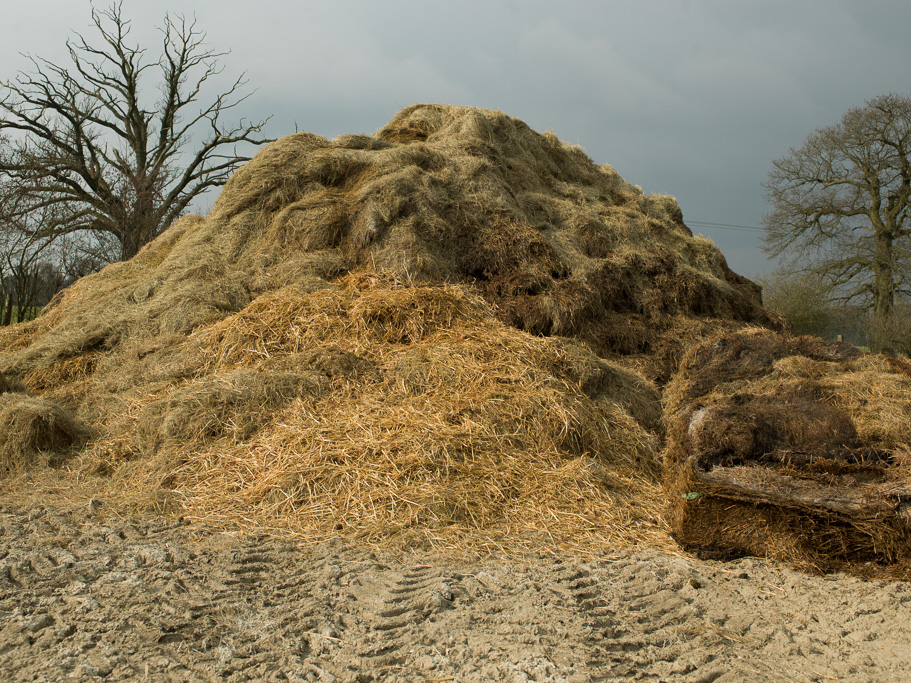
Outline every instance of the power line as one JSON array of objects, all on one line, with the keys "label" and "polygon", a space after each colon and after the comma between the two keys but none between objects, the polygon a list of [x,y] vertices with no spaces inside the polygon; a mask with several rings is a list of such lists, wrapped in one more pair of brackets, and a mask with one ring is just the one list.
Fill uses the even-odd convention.
[{"label": "power line", "polygon": [[756,226],[750,226],[730,224],[709,222],[693,221],[685,221],[686,224],[691,227],[698,227],[714,229],[719,229],[743,231],[758,232],[765,232],[764,228]]}]

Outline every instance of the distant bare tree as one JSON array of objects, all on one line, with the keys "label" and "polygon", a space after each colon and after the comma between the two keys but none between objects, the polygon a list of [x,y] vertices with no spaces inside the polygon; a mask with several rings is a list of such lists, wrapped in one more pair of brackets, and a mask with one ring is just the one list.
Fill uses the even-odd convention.
[{"label": "distant bare tree", "polygon": [[64,285],[64,277],[55,264],[51,253],[54,237],[42,233],[42,227],[55,221],[53,214],[54,207],[46,206],[36,208],[29,205],[29,196],[12,182],[0,183],[0,325],[7,325],[30,316],[36,307],[42,305]]},{"label": "distant bare tree", "polygon": [[119,242],[110,233],[81,231],[83,232],[68,233],[58,237],[54,243],[54,250],[59,269],[67,281],[71,282],[84,276],[96,272],[105,266],[119,259],[121,250]]},{"label": "distant bare tree", "polygon": [[[204,47],[205,34],[184,17],[164,16],[162,53],[157,62],[145,60],[145,50],[129,42],[130,27],[119,2],[105,11],[92,10],[91,16],[99,37],[95,45],[79,34],[67,42],[71,62],[66,67],[32,56],[33,73],[20,73],[15,81],[0,82],[0,133],[6,132],[13,146],[0,157],[0,171],[32,190],[32,208],[55,207],[56,221],[44,230],[57,235],[88,231],[106,234],[117,240],[120,258],[128,259],[186,211],[193,200],[211,188],[223,185],[238,165],[250,158],[237,153],[237,143],[261,144],[270,140],[259,136],[266,122],[225,124],[222,115],[248,97],[239,95],[246,82],[242,75],[207,104],[198,105],[204,87],[223,70],[218,63],[223,54]],[[157,101],[150,105],[143,97],[147,72],[157,65],[160,77]]]},{"label": "distant bare tree", "polygon": [[762,285],[763,304],[785,316],[798,334],[808,334],[821,337],[828,337],[836,333],[837,314],[835,308],[829,300],[825,284],[816,275],[804,273],[793,273],[786,270],[780,270],[757,278],[757,282]]},{"label": "distant bare tree", "polygon": [[803,145],[774,162],[765,189],[773,211],[764,217],[766,248],[773,255],[785,255],[800,262],[824,284],[829,296],[869,308],[880,325],[888,323],[898,297],[908,292],[911,281],[911,97],[891,94],[872,99],[862,107],[849,110],[838,124],[812,132]]}]

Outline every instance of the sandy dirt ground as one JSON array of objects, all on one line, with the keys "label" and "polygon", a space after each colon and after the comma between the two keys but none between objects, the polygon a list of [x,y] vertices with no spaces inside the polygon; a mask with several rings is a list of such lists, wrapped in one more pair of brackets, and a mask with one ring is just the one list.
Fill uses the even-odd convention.
[{"label": "sandy dirt ground", "polygon": [[263,537],[218,533],[175,522],[120,518],[84,507],[68,509],[12,504],[0,501],[0,679],[14,681],[126,680],[165,681],[690,681],[911,681],[911,586],[901,583],[869,582],[841,575],[813,577],[756,558],[717,564],[643,550],[590,560],[546,557],[518,558],[374,552],[335,541],[307,550]]}]

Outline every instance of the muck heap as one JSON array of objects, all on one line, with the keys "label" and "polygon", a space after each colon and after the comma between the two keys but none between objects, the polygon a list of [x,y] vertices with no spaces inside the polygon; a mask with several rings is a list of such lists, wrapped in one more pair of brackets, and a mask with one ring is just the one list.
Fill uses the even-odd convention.
[{"label": "muck heap", "polygon": [[[0,476],[5,488],[77,479],[117,507],[168,510],[214,526],[246,528],[311,543],[338,536],[369,543],[481,549],[555,549],[591,554],[639,543],[668,548],[675,536],[688,547],[726,552],[759,552],[818,567],[820,554],[896,565],[908,554],[900,502],[908,423],[907,374],[882,359],[816,340],[792,340],[780,318],[762,306],[759,287],[732,272],[712,241],[691,234],[673,197],[645,195],[608,166],[594,164],[583,152],[498,111],[418,104],[404,110],[374,135],[343,135],[332,141],[304,132],[271,143],[231,178],[209,215],[183,217],[135,257],[82,279],[56,297],[36,320],[0,330]],[[864,395],[862,383],[889,380],[889,407],[902,425],[876,425],[876,398]],[[870,484],[834,505],[816,504],[849,480]],[[750,530],[779,522],[799,530],[758,536]],[[806,423],[790,422],[796,407],[808,415]],[[721,519],[734,504],[737,524]],[[826,543],[804,542],[819,532]]]}]

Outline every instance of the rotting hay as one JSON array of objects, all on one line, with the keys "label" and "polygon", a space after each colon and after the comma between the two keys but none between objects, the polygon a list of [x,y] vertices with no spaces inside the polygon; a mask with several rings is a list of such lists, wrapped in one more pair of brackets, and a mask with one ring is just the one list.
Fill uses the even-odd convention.
[{"label": "rotting hay", "polygon": [[0,477],[20,472],[29,468],[40,462],[57,464],[74,450],[87,435],[86,429],[52,401],[39,397],[33,397],[21,392],[0,393],[0,472]]},{"label": "rotting hay", "polygon": [[583,152],[502,113],[465,107],[418,105],[405,109],[375,135],[345,135],[331,141],[309,133],[293,134],[266,147],[232,177],[207,217],[185,216],[130,260],[81,279],[53,300],[36,320],[0,331],[0,370],[92,427],[93,436],[69,466],[81,475],[104,475],[112,496],[136,501],[163,491],[188,515],[214,523],[273,529],[307,541],[345,533],[380,543],[420,537],[435,546],[520,547],[560,545],[591,553],[638,542],[666,543],[660,500],[660,385],[669,379],[688,342],[749,324],[781,328],[780,318],[762,307],[759,287],[730,271],[717,247],[689,230],[673,197],[645,195],[606,165],[595,165]]},{"label": "rotting hay", "polygon": [[732,272],[713,243],[690,232],[673,197],[645,195],[606,165],[596,165],[581,151],[500,112],[436,105],[407,107],[374,136],[343,136],[331,141],[309,133],[294,134],[269,145],[231,178],[208,217],[185,216],[133,259],[81,280],[60,296],[37,321],[0,333],[4,367],[16,376],[72,358],[172,335],[182,336],[243,309],[259,296],[287,287],[314,288],[354,270],[381,270],[405,280],[471,285],[491,305],[498,319],[534,335],[567,336],[583,340],[600,356],[619,360],[635,357],[637,367],[652,380],[667,381],[686,339],[702,333],[701,321],[777,326],[781,320],[762,307],[759,287]]},{"label": "rotting hay", "polygon": [[848,345],[808,337],[786,338],[768,330],[752,329],[717,337],[690,350],[665,393],[667,441],[664,457],[671,509],[670,519],[676,538],[687,548],[720,555],[756,554],[819,570],[844,569],[869,574],[877,564],[885,574],[911,575],[911,412],[911,376],[895,370],[896,360],[863,353]]},{"label": "rotting hay", "polygon": [[0,373],[0,394],[19,392],[25,392],[26,390],[24,384],[20,381],[16,379],[6,377],[4,374]]}]

